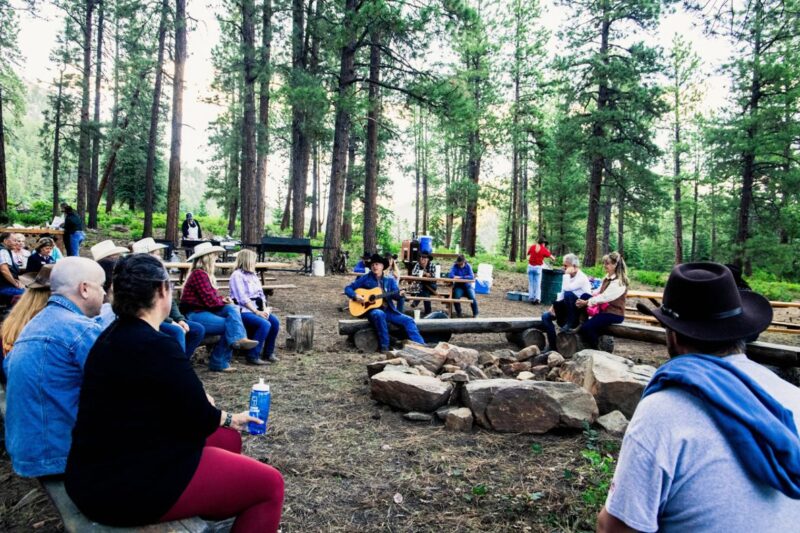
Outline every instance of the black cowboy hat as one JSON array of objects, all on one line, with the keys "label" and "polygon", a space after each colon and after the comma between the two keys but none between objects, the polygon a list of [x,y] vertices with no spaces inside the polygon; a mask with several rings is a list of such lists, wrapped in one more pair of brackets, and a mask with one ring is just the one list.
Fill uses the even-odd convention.
[{"label": "black cowboy hat", "polygon": [[376,262],[383,264],[384,268],[388,268],[389,264],[389,260],[376,253],[374,253],[369,257],[368,261],[364,261],[369,265]]},{"label": "black cowboy hat", "polygon": [[722,264],[706,262],[681,264],[672,270],[665,288],[661,308],[652,309],[644,305],[637,305],[637,309],[653,316],[664,326],[688,338],[706,342],[724,342],[748,338],[765,330],[772,321],[773,313],[769,300],[756,293],[738,290],[731,271]]}]

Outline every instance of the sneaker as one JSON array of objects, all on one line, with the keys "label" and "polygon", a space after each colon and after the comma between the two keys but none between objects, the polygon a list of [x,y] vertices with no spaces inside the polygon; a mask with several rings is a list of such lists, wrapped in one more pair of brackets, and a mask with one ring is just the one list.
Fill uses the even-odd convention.
[{"label": "sneaker", "polygon": [[235,372],[238,370],[234,367],[230,366],[223,369],[208,369],[212,372],[217,372],[230,373]]},{"label": "sneaker", "polygon": [[270,363],[276,363],[280,360],[273,354],[270,355],[266,357],[266,361]]},{"label": "sneaker", "polygon": [[249,365],[253,365],[258,366],[265,365],[269,364],[265,361],[261,359],[247,359],[246,363]]},{"label": "sneaker", "polygon": [[246,338],[243,338],[236,341],[231,344],[231,348],[235,350],[249,350],[254,348],[258,345],[257,341]]}]

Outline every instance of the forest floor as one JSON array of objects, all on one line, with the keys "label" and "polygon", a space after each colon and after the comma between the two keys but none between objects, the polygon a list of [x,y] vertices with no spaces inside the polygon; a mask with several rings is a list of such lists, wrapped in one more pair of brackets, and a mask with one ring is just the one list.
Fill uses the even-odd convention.
[{"label": "forest floor", "polygon": [[[337,321],[348,316],[339,309],[345,301],[341,293],[350,276],[316,278],[277,272],[278,283],[297,283],[297,291],[281,291],[270,300],[279,318],[295,313],[315,315],[315,344],[313,352],[300,355],[284,351],[285,333],[279,334],[278,364],[255,368],[236,360],[237,374],[209,373],[202,361],[207,355],[202,347],[195,359],[197,373],[220,407],[235,411],[245,410],[251,385],[262,375],[272,386],[273,401],[268,432],[264,437],[244,436],[244,453],[279,469],[286,480],[282,532],[333,531],[594,531],[595,517],[614,466],[589,461],[587,450],[598,449],[616,458],[620,440],[598,431],[569,431],[539,435],[500,434],[478,428],[469,433],[450,433],[440,422],[410,422],[401,413],[371,400],[365,364],[381,356],[355,352],[337,332]],[[60,531],[63,527],[55,510],[35,482],[14,476],[4,448],[0,454],[0,531]],[[481,317],[539,315],[545,308],[503,299],[507,290],[525,290],[528,281],[524,274],[496,272],[491,295],[479,295]],[[666,358],[666,347],[617,339],[614,352],[640,362],[659,366]],[[486,351],[508,347],[504,334],[456,335],[450,342]],[[764,335],[766,341],[800,345],[800,336]],[[800,322],[800,313],[780,310],[775,320]]]}]

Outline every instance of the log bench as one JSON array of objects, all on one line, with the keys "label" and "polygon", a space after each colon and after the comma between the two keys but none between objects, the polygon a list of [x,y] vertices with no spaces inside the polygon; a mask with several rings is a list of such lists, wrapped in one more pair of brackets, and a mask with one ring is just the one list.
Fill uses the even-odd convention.
[{"label": "log bench", "polygon": [[[233,523],[233,519],[217,522],[208,522],[198,517],[160,523],[142,527],[128,528],[121,528],[108,526],[92,521],[82,514],[66,492],[63,480],[56,478],[39,479],[40,484],[57,510],[63,522],[65,531],[72,533],[119,533],[128,532],[151,533],[221,533],[229,531]],[[4,386],[0,385],[0,416],[5,420],[6,412],[6,399]]]}]

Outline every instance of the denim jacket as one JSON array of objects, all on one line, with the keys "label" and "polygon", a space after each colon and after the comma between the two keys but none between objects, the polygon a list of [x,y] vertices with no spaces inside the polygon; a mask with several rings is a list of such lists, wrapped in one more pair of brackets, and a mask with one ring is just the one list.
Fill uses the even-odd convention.
[{"label": "denim jacket", "polygon": [[71,432],[76,419],[84,365],[90,350],[105,325],[98,319],[89,318],[69,299],[60,295],[52,295],[46,307],[27,324],[3,363],[8,380],[7,387],[6,447],[12,459],[12,465],[17,474],[27,477],[63,474],[71,442]]},{"label": "denim jacket", "polygon": [[[369,289],[373,289],[377,287],[382,287],[382,292],[399,291],[397,279],[383,275],[382,284],[371,271],[367,274],[360,276],[347,286],[344,291],[348,298],[353,299],[356,295],[355,290],[360,288]],[[402,296],[396,294],[384,300],[387,305],[384,310],[398,312],[395,307],[393,300],[401,300]]]}]

